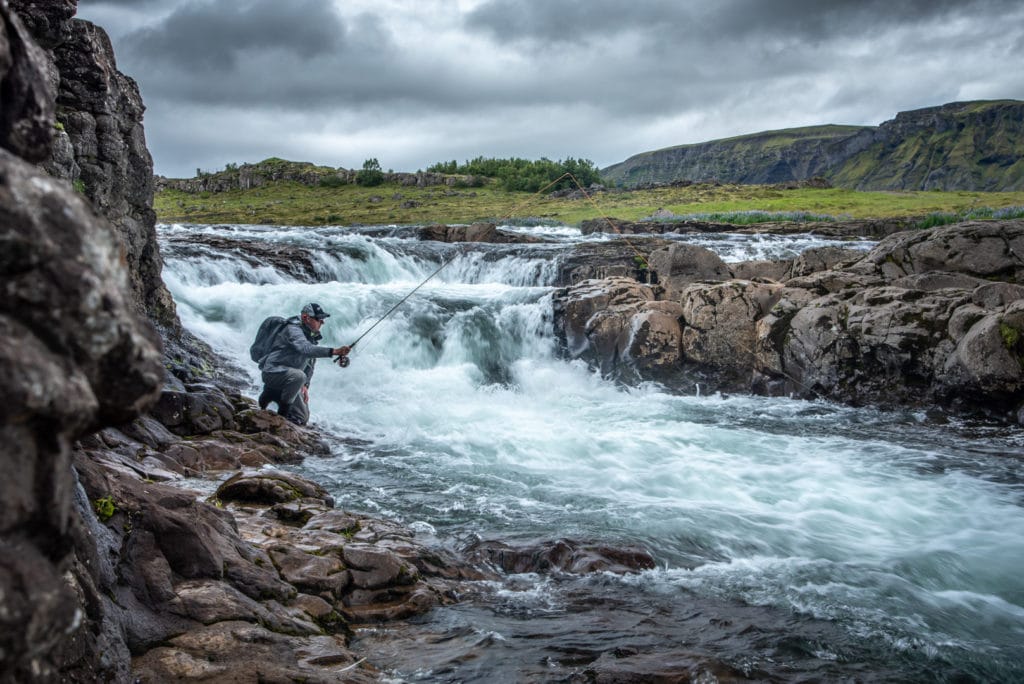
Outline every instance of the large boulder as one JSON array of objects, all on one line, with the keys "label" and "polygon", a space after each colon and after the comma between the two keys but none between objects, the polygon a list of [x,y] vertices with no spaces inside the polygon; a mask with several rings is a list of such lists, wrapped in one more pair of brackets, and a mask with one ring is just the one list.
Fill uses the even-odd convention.
[{"label": "large boulder", "polygon": [[570,355],[584,359],[598,368],[606,376],[614,375],[627,357],[633,336],[633,320],[647,304],[655,302],[652,288],[625,277],[613,277],[603,280],[589,280],[573,287],[558,291],[555,296],[555,314],[556,326],[561,332]]},{"label": "large boulder", "polygon": [[749,389],[751,373],[756,364],[757,323],[777,302],[782,285],[732,280],[722,283],[688,285],[680,294],[682,309],[682,351],[685,359],[705,369],[706,389],[715,390]]},{"label": "large boulder", "polygon": [[880,274],[889,279],[934,271],[965,274],[985,279],[1012,282],[1024,282],[1024,219],[1002,221],[973,221],[925,230],[914,230],[896,234],[884,239],[859,262],[849,268],[853,272]]},{"label": "large boulder", "polygon": [[335,501],[320,485],[301,477],[280,471],[261,471],[242,471],[232,476],[218,487],[216,497],[222,501],[239,501],[269,505],[299,501],[315,502],[331,508]]},{"label": "large boulder", "polygon": [[852,264],[864,256],[864,252],[847,248],[830,246],[807,249],[793,260],[788,274],[789,278],[804,276],[821,271],[830,270],[845,264]]},{"label": "large boulder", "polygon": [[744,280],[765,279],[780,282],[786,280],[790,275],[793,259],[785,259],[783,260],[756,260],[740,262],[730,264],[730,268],[734,278]]},{"label": "large boulder", "polygon": [[468,550],[470,557],[492,565],[506,573],[562,573],[583,574],[595,572],[609,572],[617,574],[634,573],[655,568],[655,561],[647,550],[634,546],[614,546],[593,542],[589,543],[570,539],[559,539],[528,543],[510,543],[494,540],[483,541],[472,544]]},{"label": "large boulder", "polygon": [[645,237],[632,237],[598,242],[585,242],[574,245],[572,249],[559,257],[557,285],[567,286],[578,284],[585,280],[615,277],[633,277],[640,262],[649,263],[649,255],[657,250],[671,246],[673,243],[666,239]]},{"label": "large boulder", "polygon": [[343,637],[332,635],[284,635],[248,621],[232,620],[199,627],[168,639],[166,643],[133,660],[133,671],[141,684],[158,684],[164,682],[304,682],[308,684],[328,684],[336,682],[366,683],[379,681],[380,675],[351,653]]},{"label": "large boulder", "polygon": [[691,283],[702,281],[724,281],[732,278],[732,274],[728,266],[717,254],[703,247],[682,243],[677,243],[651,252],[648,259],[649,267],[658,273],[659,283],[665,288],[665,298],[671,300],[677,299],[685,287]]},{"label": "large boulder", "polygon": [[533,243],[544,242],[538,237],[502,231],[493,223],[475,223],[470,225],[452,225],[434,224],[422,227],[418,231],[419,239],[448,243],[455,242],[475,242],[504,244],[513,243]]},{"label": "large boulder", "polygon": [[941,392],[958,401],[976,402],[980,400],[991,401],[1019,402],[1024,388],[1024,298],[1019,298],[1000,310],[993,311],[970,305],[963,306],[971,317],[980,316],[956,341],[956,345],[937,374]]}]

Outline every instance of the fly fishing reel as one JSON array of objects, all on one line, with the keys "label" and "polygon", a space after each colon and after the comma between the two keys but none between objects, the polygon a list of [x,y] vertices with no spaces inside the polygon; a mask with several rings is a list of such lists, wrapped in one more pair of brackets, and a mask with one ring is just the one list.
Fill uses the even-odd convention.
[{"label": "fly fishing reel", "polygon": [[334,361],[340,366],[338,367],[344,368],[348,367],[350,363],[350,360],[347,355],[342,355],[335,357]]}]

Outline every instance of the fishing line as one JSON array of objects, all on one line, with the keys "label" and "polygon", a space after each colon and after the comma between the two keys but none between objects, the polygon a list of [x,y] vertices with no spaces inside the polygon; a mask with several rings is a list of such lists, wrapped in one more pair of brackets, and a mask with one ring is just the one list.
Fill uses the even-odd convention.
[{"label": "fishing line", "polygon": [[[428,282],[436,276],[459,256],[464,252],[458,249],[456,253],[441,263],[441,265],[394,305],[348,346],[352,351],[356,347],[357,343],[365,338],[381,323],[385,320],[414,294]],[[334,361],[340,365],[338,366],[344,367],[348,365],[346,356],[337,356]]]},{"label": "fishing line", "polygon": [[[357,343],[365,339],[385,320],[389,317],[414,294],[457,258],[466,252],[463,248],[441,263],[441,265],[381,316],[366,330],[349,345],[350,351],[354,351]],[[571,172],[566,172],[535,192],[531,197],[513,208],[509,213],[497,222],[507,221],[521,209],[535,201],[537,197],[563,180],[570,179],[576,186],[585,199],[596,209],[599,214],[603,213],[595,200]],[[645,267],[649,266],[649,257],[639,250],[620,229],[612,218],[606,215],[600,217],[618,234],[643,262]],[[820,399],[824,398],[822,394],[780,368],[777,372],[796,385]],[[757,356],[753,348],[736,339],[730,339],[729,343],[734,349],[740,347],[751,356],[752,360]],[[339,356],[333,360],[341,367],[348,367],[349,360],[347,356]]]},{"label": "fishing line", "polygon": [[[404,297],[393,306],[354,341],[348,347],[353,351],[357,343],[362,340],[381,323],[385,320],[417,291],[437,275],[446,267],[459,256],[465,253],[464,248],[447,259],[432,273]],[[571,173],[566,172],[537,191],[526,201],[516,206],[505,216],[497,221],[500,223],[508,220],[524,206],[532,202],[540,195],[566,178],[571,178],[582,191],[582,187]],[[349,362],[348,355],[335,357],[334,362],[343,368],[348,366]]]}]

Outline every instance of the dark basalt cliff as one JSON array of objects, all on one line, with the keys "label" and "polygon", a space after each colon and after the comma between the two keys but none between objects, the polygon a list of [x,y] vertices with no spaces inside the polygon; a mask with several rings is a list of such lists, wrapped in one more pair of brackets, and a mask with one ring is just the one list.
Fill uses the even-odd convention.
[{"label": "dark basalt cliff", "polygon": [[895,118],[876,127],[822,126],[771,131],[642,153],[601,171],[607,179],[627,185],[716,179],[725,182],[752,184],[800,181],[822,176],[836,186],[867,190],[958,190],[1007,191],[1024,189],[1024,101],[998,101],[961,102],[899,113]]},{"label": "dark basalt cliff", "polygon": [[[53,141],[56,69],[6,2],[0,3],[0,146],[0,283],[0,384],[7,395],[0,413],[0,448],[4,475],[0,485],[0,671],[4,681],[48,681],[56,676],[58,658],[74,659],[67,637],[95,617],[99,600],[87,566],[95,566],[96,546],[90,540],[71,463],[73,440],[100,426],[130,419],[156,400],[163,375],[159,337],[131,302],[118,231],[67,184],[51,177],[30,162],[47,162]],[[45,3],[48,11],[30,15],[45,37],[60,35],[66,3]],[[108,647],[105,631],[94,622],[96,644],[94,659]]]}]

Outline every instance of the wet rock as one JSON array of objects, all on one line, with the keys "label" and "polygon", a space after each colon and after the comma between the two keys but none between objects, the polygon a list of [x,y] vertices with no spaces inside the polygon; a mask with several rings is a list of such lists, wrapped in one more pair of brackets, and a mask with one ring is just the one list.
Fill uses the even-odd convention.
[{"label": "wet rock", "polygon": [[0,457],[5,473],[0,491],[4,503],[0,524],[0,671],[15,681],[49,680],[75,670],[82,679],[106,679],[127,674],[124,643],[117,644],[116,628],[103,622],[106,606],[100,586],[96,546],[83,519],[70,460],[72,443],[90,430],[131,420],[155,400],[162,374],[160,342],[151,326],[133,312],[117,231],[65,182],[49,177],[30,162],[45,161],[53,135],[52,67],[6,3],[0,3],[0,80],[3,84],[3,105],[0,109],[0,258],[0,380],[7,398],[0,412]]},{"label": "wet rock", "polygon": [[559,256],[559,273],[556,285],[571,286],[589,279],[603,279],[613,277],[626,277],[633,278],[637,257],[645,260],[650,252],[673,245],[669,240],[659,238],[630,238],[593,243],[581,243],[573,246],[571,250]]},{"label": "wet rock", "polygon": [[230,253],[255,269],[269,265],[279,272],[288,274],[300,280],[309,281],[317,278],[320,269],[312,252],[299,246],[261,241],[242,239],[227,235],[189,234],[187,235],[170,235],[166,239],[171,250],[177,257],[188,258],[208,257],[211,248],[217,251]]},{"label": "wet rock", "polygon": [[209,391],[174,391],[166,390],[161,393],[159,401],[152,411],[153,417],[176,434],[181,436],[205,434],[218,430],[234,428],[234,408],[223,392],[216,388],[210,388]]},{"label": "wet rock", "polygon": [[127,424],[120,426],[120,431],[126,436],[155,450],[162,450],[178,442],[178,438],[166,428],[164,424],[149,415],[144,415]]},{"label": "wet rock", "polygon": [[299,639],[275,633],[259,625],[238,621],[227,621],[201,627],[169,639],[165,645],[151,650],[133,661],[133,671],[141,682],[154,684],[167,681],[304,682],[310,684],[344,682],[373,682],[379,680],[376,672],[361,664],[346,646],[343,638],[336,636],[310,636]]},{"label": "wet rock", "polygon": [[695,245],[685,244],[671,244],[673,245],[650,252],[648,260],[650,267],[658,273],[660,284],[664,287],[666,299],[675,300],[686,286],[697,281],[724,281],[733,278],[730,269],[720,257],[710,250]]},{"label": "wet rock", "polygon": [[[643,653],[630,650],[617,650],[604,653],[594,662],[586,666],[581,675],[570,680],[592,684],[625,684],[644,682],[663,684],[698,684],[718,682],[744,681],[752,678],[751,673],[730,667],[681,650],[671,652]],[[768,673],[759,672],[753,675],[759,680],[769,679]]]},{"label": "wet rock", "polygon": [[425,613],[439,603],[438,595],[427,586],[392,587],[376,590],[355,590],[348,594],[341,609],[344,616],[353,623],[376,623],[407,619]]},{"label": "wet rock", "polygon": [[324,506],[318,503],[312,504],[300,502],[290,502],[273,505],[269,510],[268,513],[284,523],[300,526],[304,525],[313,517],[318,513],[325,510]]},{"label": "wet rock", "polygon": [[219,486],[216,493],[217,498],[224,502],[237,501],[269,505],[298,501],[312,501],[332,508],[334,500],[321,486],[298,476],[277,471],[238,472]]},{"label": "wet rock", "polygon": [[584,235],[595,233],[607,233],[624,235],[661,234],[695,234],[720,233],[757,234],[761,233],[784,234],[812,233],[830,237],[872,237],[877,238],[913,228],[917,219],[906,218],[858,219],[854,220],[821,222],[809,221],[786,221],[739,225],[690,219],[673,220],[667,215],[658,216],[656,211],[653,220],[629,221],[605,218],[582,221],[580,228]]},{"label": "wet rock", "polygon": [[[571,356],[585,359],[598,367],[604,375],[613,374],[621,363],[632,342],[632,319],[643,309],[644,305],[654,300],[654,291],[649,287],[627,278],[614,277],[603,280],[591,280],[555,293],[554,305],[556,326],[564,336],[566,346]],[[655,336],[652,332],[648,336],[653,343]],[[648,332],[653,321],[648,318]]]},{"label": "wet rock", "polygon": [[662,377],[678,367],[683,358],[682,331],[681,322],[684,316],[684,306],[674,302],[646,302],[629,321],[632,334],[627,351],[628,358],[633,368],[643,377]]},{"label": "wet rock", "polygon": [[766,279],[772,281],[781,282],[789,278],[793,260],[789,259],[786,260],[763,260],[747,261],[730,264],[730,268],[734,278],[744,280]]},{"label": "wet rock", "polygon": [[269,615],[267,609],[258,602],[223,582],[207,580],[193,580],[183,582],[174,587],[173,594],[175,607],[181,611],[182,615],[205,625],[231,620],[243,620],[251,622],[265,622]]},{"label": "wet rock", "polygon": [[[326,621],[330,622],[333,620],[338,627],[337,619],[341,617],[336,614],[333,606],[321,597],[307,594],[299,594],[291,601],[290,606],[301,610],[322,625]],[[339,631],[344,631],[343,628]]]},{"label": "wet rock", "polygon": [[405,563],[395,554],[372,546],[360,544],[347,544],[343,550],[344,561],[349,566],[353,584],[360,589],[376,589],[416,583],[418,576],[417,569]]},{"label": "wet rock", "polygon": [[[858,404],[929,406],[936,403],[957,410],[1010,419],[1024,400],[1016,307],[1024,295],[1024,286],[1014,281],[1022,273],[1019,241],[1024,241],[1024,221],[967,223],[940,229],[892,235],[867,254],[832,248],[812,251],[794,263],[784,284],[749,280],[725,280],[715,260],[701,261],[706,255],[674,245],[652,254],[652,266],[660,270],[662,285],[641,291],[623,279],[592,281],[554,293],[555,327],[564,337],[567,355],[584,359],[607,376],[626,382],[653,380],[677,389],[739,391],[827,398]],[[665,308],[663,296],[679,302],[681,310]],[[758,272],[755,266],[735,269],[748,275]],[[647,333],[655,331],[657,343],[648,345]],[[678,357],[674,317],[678,310]]]},{"label": "wet rock", "polygon": [[964,274],[980,278],[1013,282],[1024,280],[1024,220],[1017,219],[997,222],[972,221],[937,228],[904,232],[885,238],[849,271],[880,274],[891,280],[909,275],[937,271]]},{"label": "wet rock", "polygon": [[88,502],[108,501],[103,523],[97,526],[96,538],[108,538],[102,558],[110,563],[110,571],[96,578],[97,594],[106,621],[119,623],[120,640],[137,653],[191,628],[197,621],[212,621],[240,615],[291,630],[298,629],[288,615],[277,615],[254,602],[271,598],[287,600],[296,593],[294,587],[283,582],[267,557],[242,541],[230,514],[196,500],[195,495],[104,468],[85,454],[79,454],[75,461]]},{"label": "wet rock", "polygon": [[614,277],[603,280],[590,280],[573,287],[556,292],[555,315],[564,334],[571,354],[578,355],[590,345],[589,333],[603,319],[615,316],[631,316],[641,305],[654,299],[654,293],[650,288],[627,278]]},{"label": "wet rock", "polygon": [[568,539],[559,540],[515,545],[498,541],[486,541],[475,544],[467,550],[470,557],[496,566],[507,573],[536,573],[565,572],[577,574],[596,572],[628,573],[655,568],[654,558],[646,551],[638,547],[616,547],[600,544],[588,544]]},{"label": "wet rock", "polygon": [[318,595],[328,595],[333,599],[341,598],[345,589],[354,581],[339,557],[333,554],[315,555],[284,544],[278,544],[268,548],[268,553],[283,578],[301,591]]}]

